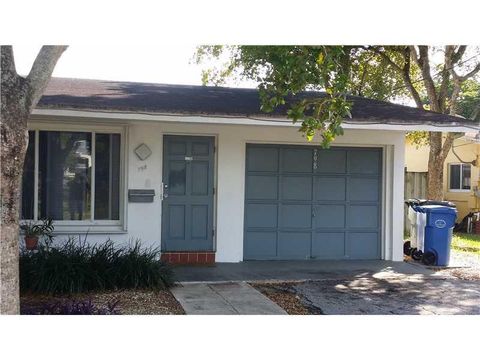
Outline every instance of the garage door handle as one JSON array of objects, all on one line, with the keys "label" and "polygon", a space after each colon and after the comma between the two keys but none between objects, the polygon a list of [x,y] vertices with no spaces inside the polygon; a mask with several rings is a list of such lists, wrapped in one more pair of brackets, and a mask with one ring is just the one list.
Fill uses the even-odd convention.
[{"label": "garage door handle", "polygon": [[312,217],[315,217],[316,215],[315,209],[313,207],[312,209]]}]

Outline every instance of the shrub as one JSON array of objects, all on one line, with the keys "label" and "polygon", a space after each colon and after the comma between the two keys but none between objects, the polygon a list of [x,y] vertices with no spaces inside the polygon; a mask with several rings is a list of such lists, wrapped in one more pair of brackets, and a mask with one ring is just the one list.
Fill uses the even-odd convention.
[{"label": "shrub", "polygon": [[156,248],[142,248],[139,240],[125,247],[117,248],[110,239],[99,245],[93,245],[75,238],[71,237],[62,244],[56,247],[40,245],[37,252],[22,251],[20,255],[20,284],[22,292],[28,292],[53,294],[74,293],[98,290],[137,289],[162,289],[173,285],[173,273],[170,267],[160,260],[160,250]]},{"label": "shrub", "polygon": [[109,302],[105,307],[99,307],[94,304],[91,299],[87,300],[79,301],[74,300],[66,301],[45,302],[37,305],[23,305],[21,308],[21,314],[24,315],[116,315],[121,313],[116,308],[118,304],[118,301],[114,302]]}]

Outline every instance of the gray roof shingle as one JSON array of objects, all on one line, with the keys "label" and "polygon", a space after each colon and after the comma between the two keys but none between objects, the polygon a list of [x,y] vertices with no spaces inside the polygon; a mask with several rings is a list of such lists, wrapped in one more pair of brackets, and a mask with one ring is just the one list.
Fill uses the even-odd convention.
[{"label": "gray roof shingle", "polygon": [[[158,84],[63,78],[52,78],[43,96],[36,108],[113,111],[118,112],[136,112],[160,114],[175,114],[252,117],[269,117],[282,118],[286,116],[286,107],[279,107],[270,113],[265,113],[260,110],[260,103],[257,89]],[[353,102],[352,117],[348,122],[365,123],[375,123],[408,125],[413,124],[431,124],[443,126],[462,125],[476,126],[478,124],[466,119],[451,116],[387,102],[353,96],[348,97]],[[326,96],[321,92],[306,92],[299,96]]]}]

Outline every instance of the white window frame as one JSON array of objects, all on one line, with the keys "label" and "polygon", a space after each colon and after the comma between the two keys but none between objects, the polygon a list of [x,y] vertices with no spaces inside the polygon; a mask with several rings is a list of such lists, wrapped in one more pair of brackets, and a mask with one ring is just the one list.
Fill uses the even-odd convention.
[{"label": "white window frame", "polygon": [[[23,219],[19,222],[24,223],[30,221],[38,221],[38,190],[39,162],[39,131],[90,132],[92,136],[91,157],[92,155],[92,168],[91,177],[92,181],[91,192],[91,215],[89,220],[54,220],[55,234],[83,234],[123,233],[127,232],[127,176],[126,172],[127,164],[127,128],[123,126],[80,125],[74,124],[66,124],[36,123],[32,122],[27,129],[35,132],[35,163],[34,186],[34,219]],[[119,220],[94,220],[95,182],[95,135],[99,133],[116,134],[120,134],[120,160]]]},{"label": "white window frame", "polygon": [[[470,166],[470,172],[472,178],[472,166],[471,164],[459,163],[449,163],[448,166],[448,191],[451,192],[470,192],[472,191],[472,187],[471,183],[469,189],[463,189],[463,166]],[[460,189],[452,189],[451,186],[450,176],[451,174],[451,167],[453,166],[460,166]]]}]

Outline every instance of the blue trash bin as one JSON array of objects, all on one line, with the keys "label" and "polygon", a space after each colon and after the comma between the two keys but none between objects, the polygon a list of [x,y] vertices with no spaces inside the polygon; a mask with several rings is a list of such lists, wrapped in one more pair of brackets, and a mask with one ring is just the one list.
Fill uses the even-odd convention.
[{"label": "blue trash bin", "polygon": [[457,211],[455,208],[441,205],[422,205],[416,207],[417,210],[426,214],[426,221],[424,241],[424,248],[423,257],[424,263],[431,265],[444,266],[448,266],[450,258],[450,249],[454,226],[457,215]]}]

